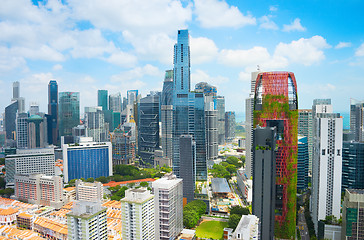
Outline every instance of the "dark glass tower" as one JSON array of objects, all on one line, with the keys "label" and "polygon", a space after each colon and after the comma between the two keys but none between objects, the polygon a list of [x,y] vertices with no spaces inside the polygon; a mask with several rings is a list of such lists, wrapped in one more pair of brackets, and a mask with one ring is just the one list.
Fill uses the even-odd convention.
[{"label": "dark glass tower", "polygon": [[48,143],[51,144],[56,145],[58,141],[58,133],[59,135],[58,128],[58,85],[56,81],[55,80],[51,80],[48,85],[48,112],[50,124],[48,127]]},{"label": "dark glass tower", "polygon": [[167,70],[165,76],[163,87],[161,103],[161,123],[162,131],[161,144],[163,151],[163,156],[172,159],[173,151],[172,139],[173,125],[173,74],[173,70]]},{"label": "dark glass tower", "polygon": [[101,106],[103,111],[109,110],[108,109],[108,91],[106,90],[98,90],[98,106]]},{"label": "dark glass tower", "polygon": [[79,92],[60,92],[59,95],[59,132],[60,136],[71,136],[72,134],[72,128],[78,126],[80,123],[80,109]]}]

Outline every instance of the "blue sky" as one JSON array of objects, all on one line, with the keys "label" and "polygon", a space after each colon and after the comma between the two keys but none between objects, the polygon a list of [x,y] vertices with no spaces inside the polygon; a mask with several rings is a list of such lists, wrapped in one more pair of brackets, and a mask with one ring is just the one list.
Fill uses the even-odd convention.
[{"label": "blue sky", "polygon": [[47,111],[47,85],[50,79],[57,79],[60,91],[81,91],[81,108],[97,105],[97,89],[107,89],[110,93],[121,92],[124,97],[128,89],[139,89],[144,96],[151,90],[161,90],[165,70],[173,68],[172,55],[178,29],[189,28],[191,40],[191,78],[192,84],[202,81],[206,81],[218,87],[218,93],[226,97],[226,110],[244,112],[244,100],[248,95],[250,88],[250,74],[259,65],[262,71],[283,70],[294,72],[298,83],[299,108],[311,108],[313,98],[331,98],[336,112],[348,112],[350,98],[363,100],[364,78],[364,19],[361,12],[364,7],[363,1],[260,1],[233,0],[229,1],[213,0],[178,1],[170,0],[90,0],[46,1],[2,0],[0,10],[0,113],[10,101],[12,81],[21,81],[21,96],[25,97],[27,109],[31,102],[38,102],[42,111]]}]

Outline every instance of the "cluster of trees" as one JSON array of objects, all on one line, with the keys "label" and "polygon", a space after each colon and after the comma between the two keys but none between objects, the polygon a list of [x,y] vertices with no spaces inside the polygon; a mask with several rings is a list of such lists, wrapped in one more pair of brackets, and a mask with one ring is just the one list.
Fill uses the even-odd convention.
[{"label": "cluster of trees", "polygon": [[309,199],[305,202],[304,209],[304,214],[305,218],[309,233],[310,239],[315,240],[317,239],[315,232],[314,225],[309,209]]},{"label": "cluster of trees", "polygon": [[201,217],[206,211],[207,206],[206,203],[201,200],[195,200],[193,201],[192,201],[186,205],[185,206],[183,210],[183,223],[185,227],[190,228],[190,229],[195,227]]},{"label": "cluster of trees", "polygon": [[14,189],[10,188],[5,188],[7,189],[0,190],[0,196],[7,198],[11,198],[9,197],[14,194]]},{"label": "cluster of trees", "polygon": [[[243,161],[237,157],[231,156],[224,161],[219,164],[214,164],[210,172],[215,178],[224,178],[229,179],[234,175],[236,174],[237,169],[241,167],[243,165]],[[243,157],[245,163],[245,156],[244,158]]]},{"label": "cluster of trees", "polygon": [[230,208],[230,214],[228,222],[228,227],[234,229],[236,228],[242,216],[242,215],[246,215],[250,214],[250,212],[249,208],[244,208],[240,206],[234,206]]}]

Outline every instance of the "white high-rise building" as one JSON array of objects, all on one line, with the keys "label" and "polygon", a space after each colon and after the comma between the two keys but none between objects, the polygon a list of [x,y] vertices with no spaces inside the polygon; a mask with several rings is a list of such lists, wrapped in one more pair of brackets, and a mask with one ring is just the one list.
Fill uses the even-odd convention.
[{"label": "white high-rise building", "polygon": [[251,90],[250,94],[248,98],[246,98],[245,105],[246,103],[245,107],[246,111],[245,110],[246,118],[245,122],[246,136],[246,173],[249,179],[252,175],[252,164],[253,157],[252,153],[253,137],[253,121],[254,101],[255,87],[256,79],[260,71],[256,71],[258,72],[252,72],[251,75]]},{"label": "white high-rise building", "polygon": [[122,97],[120,92],[117,93],[109,95],[109,110],[112,110],[114,112],[121,112],[122,110]]},{"label": "white high-rise building", "polygon": [[312,218],[316,231],[318,230],[318,220],[324,220],[326,216],[334,215],[338,219],[340,218],[341,196],[342,166],[342,154],[343,120],[338,113],[332,113],[332,106],[323,102],[321,103],[315,100],[313,110],[315,111],[314,126],[315,130],[314,135],[313,158],[312,194],[311,199],[311,204]]},{"label": "white high-rise building", "polygon": [[68,239],[73,240],[78,240],[95,239],[106,240],[108,239],[107,232],[107,208],[102,207],[100,202],[77,201],[74,204],[73,208],[71,212],[67,214],[68,235]]},{"label": "white high-rise building", "polygon": [[155,239],[164,240],[175,239],[182,230],[183,228],[183,186],[182,179],[178,179],[176,176],[171,174],[159,179],[152,183],[153,193],[155,197],[154,202],[155,226]]},{"label": "white high-rise building", "polygon": [[16,154],[12,155],[7,155],[5,160],[6,170],[6,177],[7,187],[11,187],[14,186],[14,174],[30,174],[39,173],[44,174],[48,176],[55,176],[55,163],[54,148],[40,148],[38,149],[17,149]]},{"label": "white high-rise building", "polygon": [[103,185],[99,182],[89,183],[91,182],[84,182],[81,180],[76,180],[75,184],[76,188],[76,200],[82,201],[101,202],[103,199]]},{"label": "white high-rise building", "polygon": [[155,238],[154,197],[150,192],[144,188],[137,189],[128,189],[125,193],[125,197],[121,200],[122,222],[123,229],[122,232],[122,239],[129,240],[153,240],[157,238]]}]

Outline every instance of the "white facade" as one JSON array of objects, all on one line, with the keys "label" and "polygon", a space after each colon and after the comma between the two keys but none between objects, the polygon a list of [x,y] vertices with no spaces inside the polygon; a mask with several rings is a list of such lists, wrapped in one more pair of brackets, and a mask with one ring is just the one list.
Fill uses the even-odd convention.
[{"label": "white facade", "polygon": [[103,185],[99,182],[90,183],[88,182],[84,182],[81,180],[76,180],[75,184],[76,186],[76,200],[85,201],[97,202],[101,202],[103,199]]},{"label": "white facade", "polygon": [[233,240],[244,240],[259,239],[259,219],[257,216],[253,215],[243,215],[240,220],[233,234],[232,239]]},{"label": "white facade", "polygon": [[121,199],[122,221],[122,239],[129,240],[137,240],[141,239],[146,240],[155,240],[155,229],[154,206],[154,197],[149,191],[144,188],[140,188],[138,189],[132,189],[126,190],[125,194],[125,198]]},{"label": "white facade", "polygon": [[17,149],[17,154],[11,155],[6,156],[6,177],[7,187],[11,187],[14,186],[14,178],[15,174],[30,174],[39,173],[44,174],[48,176],[55,176],[55,165],[54,148],[46,148],[42,149],[40,148],[38,149]]},{"label": "white facade", "polygon": [[166,240],[175,239],[182,230],[183,228],[183,186],[182,179],[177,179],[175,175],[168,175],[152,183],[153,193],[155,197],[154,202],[155,224],[155,239]]},{"label": "white facade", "polygon": [[342,164],[342,148],[343,126],[343,120],[338,114],[330,113],[317,113],[315,121],[316,125],[316,131],[314,141],[313,168],[312,191],[312,199],[311,203],[312,217],[316,230],[318,229],[318,220],[324,220],[326,216],[334,215],[338,219],[340,218],[341,196]]},{"label": "white facade", "polygon": [[67,214],[68,235],[68,239],[72,240],[95,239],[106,240],[108,239],[107,232],[107,209],[101,206],[101,203],[90,202],[84,201],[80,201],[75,203],[71,212]]},{"label": "white facade", "polygon": [[237,183],[239,188],[243,195],[243,196],[248,203],[252,203],[253,187],[252,189],[253,181],[250,179],[248,179],[245,169],[240,169],[238,170],[237,171]]}]

